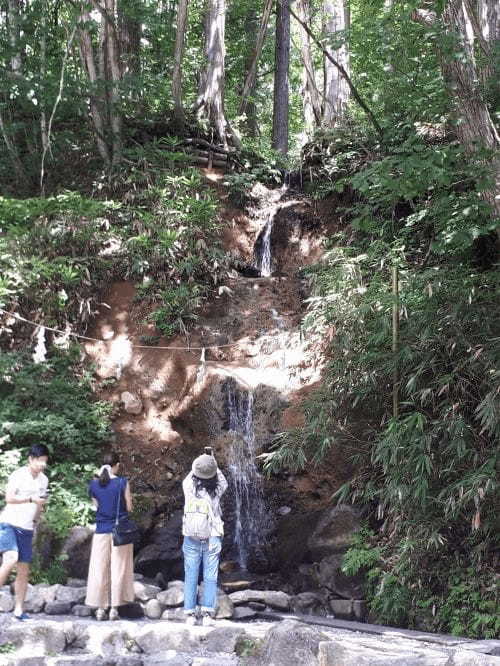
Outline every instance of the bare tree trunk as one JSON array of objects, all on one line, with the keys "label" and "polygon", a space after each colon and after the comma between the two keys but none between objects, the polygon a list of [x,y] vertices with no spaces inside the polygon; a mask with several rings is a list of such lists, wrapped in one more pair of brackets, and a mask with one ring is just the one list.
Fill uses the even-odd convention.
[{"label": "bare tree trunk", "polygon": [[112,136],[112,167],[116,167],[121,160],[122,154],[122,120],[120,108],[120,84],[121,78],[120,55],[117,30],[116,29],[117,21],[116,0],[105,0],[105,9],[109,20],[113,22],[108,25],[107,52],[107,58],[111,81],[109,87],[109,94],[108,98],[110,125]]},{"label": "bare tree trunk", "polygon": [[[46,15],[47,7],[43,4],[41,15],[41,26],[40,49],[40,75],[41,81],[45,81],[47,65],[46,58],[47,34],[47,19]],[[42,94],[41,107],[41,117],[40,122],[41,130],[42,154],[45,155],[49,147],[48,129],[46,109],[45,90]]]},{"label": "bare tree trunk", "polygon": [[11,55],[10,62],[11,72],[17,76],[22,76],[22,65],[21,36],[20,21],[21,23],[21,4],[20,0],[8,0],[8,9],[7,13],[9,41],[12,53]]},{"label": "bare tree trunk", "polygon": [[15,172],[20,181],[27,187],[29,184],[29,178],[19,157],[15,144],[11,139],[8,131],[3,119],[3,117],[0,110],[0,131],[4,140],[9,156]]},{"label": "bare tree trunk", "polygon": [[201,78],[197,109],[198,117],[207,119],[217,138],[226,149],[228,143],[228,135],[231,134],[225,117],[224,106],[225,45],[225,19],[226,9],[225,0],[206,0],[205,27],[205,52],[206,64]]},{"label": "bare tree trunk", "polygon": [[[90,113],[96,137],[98,151],[105,164],[106,168],[111,168],[111,157],[106,140],[106,133],[105,129],[107,125],[104,106],[102,98],[99,98],[98,86],[100,77],[98,75],[90,33],[82,26],[79,31],[80,41],[80,53],[82,61],[88,75],[90,86]],[[90,15],[86,13],[82,15],[82,23],[90,21]]]},{"label": "bare tree trunk", "polygon": [[130,75],[136,77],[140,75],[141,68],[140,55],[140,43],[142,31],[140,16],[139,14],[140,6],[137,0],[127,0],[126,3],[120,2],[118,6],[118,18],[119,40],[121,51],[121,60],[120,64],[121,76]]},{"label": "bare tree trunk", "polygon": [[272,147],[285,155],[288,153],[289,118],[288,114],[289,100],[289,71],[290,49],[290,0],[276,0],[276,36],[275,59],[274,96],[273,114]]},{"label": "bare tree trunk", "polygon": [[[491,149],[494,156],[490,166],[495,185],[490,190],[483,193],[483,197],[491,205],[497,216],[500,216],[500,161],[499,153],[500,139],[494,124],[480,83],[486,80],[491,68],[490,59],[493,53],[491,46],[491,31],[486,40],[483,27],[490,31],[495,30],[493,19],[482,27],[473,14],[469,0],[448,0],[442,15],[442,21],[447,33],[455,38],[454,54],[441,53],[440,58],[443,77],[454,102],[457,118],[456,131],[460,141],[467,151],[473,152],[481,146]],[[416,10],[413,14],[414,19],[432,28],[436,21],[436,16],[427,10]],[[475,41],[482,56],[479,63],[475,55]]]},{"label": "bare tree trunk", "polygon": [[[309,36],[303,26],[299,24],[301,47],[300,49],[304,70],[305,85],[304,90],[304,104],[311,107],[315,122],[318,127],[321,123],[322,112],[321,109],[321,97],[317,87]],[[309,0],[299,0],[297,7],[298,13],[302,20],[306,24],[310,22],[310,11]],[[308,116],[310,111],[307,111]]]},{"label": "bare tree trunk", "polygon": [[[349,97],[349,88],[344,77],[340,73],[338,68],[326,57],[324,63],[324,90],[325,102],[323,116],[323,123],[327,126],[333,126],[338,119],[343,116]],[[323,8],[324,12],[324,29],[327,40],[336,40],[336,32],[345,31],[349,26],[349,10],[346,0],[324,0]],[[347,45],[344,43],[338,50],[327,46],[327,50],[345,70],[349,73],[349,57]]]},{"label": "bare tree trunk", "polygon": [[182,99],[182,66],[188,11],[188,0],[179,0],[177,16],[176,38],[174,56],[174,66],[172,78],[172,91],[174,102],[174,122],[181,131],[184,125],[185,117]]},{"label": "bare tree trunk", "polygon": [[239,112],[241,114],[245,113],[249,97],[255,86],[257,69],[265,38],[270,15],[274,0],[265,0],[262,17],[256,39],[254,52],[248,68],[246,77],[243,89]]}]

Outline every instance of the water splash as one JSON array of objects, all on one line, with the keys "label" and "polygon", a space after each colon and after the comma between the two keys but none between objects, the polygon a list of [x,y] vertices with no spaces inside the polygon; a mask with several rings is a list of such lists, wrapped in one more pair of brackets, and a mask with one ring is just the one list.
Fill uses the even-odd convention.
[{"label": "water splash", "polygon": [[274,215],[270,215],[255,244],[255,263],[262,276],[270,276],[271,274],[272,263],[271,246],[271,237],[274,219]]},{"label": "water splash", "polygon": [[242,569],[247,569],[251,551],[262,546],[264,530],[268,520],[264,502],[262,479],[258,472],[255,462],[255,440],[253,416],[254,399],[252,392],[239,389],[234,380],[228,380],[225,385],[227,417],[227,428],[235,434],[228,456],[230,482],[234,496],[235,510],[234,543],[237,561]]}]

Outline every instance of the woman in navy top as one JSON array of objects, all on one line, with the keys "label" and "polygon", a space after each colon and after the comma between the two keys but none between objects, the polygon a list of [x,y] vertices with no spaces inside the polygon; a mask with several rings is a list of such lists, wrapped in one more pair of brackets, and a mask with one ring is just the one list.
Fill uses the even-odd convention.
[{"label": "woman in navy top", "polygon": [[107,618],[109,608],[109,620],[119,619],[117,607],[134,600],[133,577],[133,544],[114,546],[112,540],[112,531],[116,521],[117,511],[119,507],[119,519],[126,518],[132,509],[132,500],[129,483],[125,477],[117,476],[120,463],[116,452],[105,456],[103,465],[100,469],[97,477],[89,483],[89,493],[96,507],[96,527],[92,542],[87,588],[86,605],[97,607],[96,618],[101,621]]}]

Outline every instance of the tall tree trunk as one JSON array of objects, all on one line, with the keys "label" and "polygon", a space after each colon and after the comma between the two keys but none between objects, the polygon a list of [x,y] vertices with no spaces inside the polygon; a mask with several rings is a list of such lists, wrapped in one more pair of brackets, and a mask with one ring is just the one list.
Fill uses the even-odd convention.
[{"label": "tall tree trunk", "polygon": [[22,61],[21,38],[21,0],[8,0],[8,7],[7,14],[9,41],[11,50],[10,63],[11,72],[17,76],[22,76]]},{"label": "tall tree trunk", "polygon": [[276,0],[276,35],[275,58],[274,97],[272,139],[272,147],[285,155],[288,151],[289,119],[288,111],[289,103],[289,71],[290,49],[290,21],[289,0]]},{"label": "tall tree trunk", "polygon": [[116,0],[105,0],[105,7],[106,13],[109,18],[108,24],[107,53],[107,59],[110,77],[110,82],[108,86],[108,100],[110,124],[112,136],[112,167],[116,167],[121,160],[122,154],[122,121],[120,105],[120,83],[121,79],[120,56],[120,45],[118,39],[118,33],[116,28],[117,22]]},{"label": "tall tree trunk", "polygon": [[172,78],[172,91],[174,102],[174,121],[181,133],[184,126],[185,117],[182,99],[182,66],[188,11],[188,0],[179,0],[177,16],[176,36],[174,56],[174,66]]},{"label": "tall tree trunk", "polygon": [[[344,113],[349,97],[349,88],[344,77],[340,73],[338,68],[326,57],[324,63],[324,93],[325,101],[323,115],[323,122],[325,126],[333,126]],[[335,40],[337,32],[347,30],[349,26],[349,8],[346,0],[324,0],[323,8],[324,14],[324,32],[328,41]],[[349,73],[349,57],[347,45],[344,43],[340,48],[336,49],[330,47],[326,49],[344,69]]]},{"label": "tall tree trunk", "polygon": [[207,119],[217,139],[227,148],[228,142],[228,129],[224,109],[224,85],[225,63],[225,19],[226,9],[225,0],[206,0],[205,23],[205,56],[206,64],[201,77],[199,95],[197,103],[198,117]]},{"label": "tall tree trunk", "polygon": [[[304,68],[304,73],[305,85],[303,86],[304,94],[304,107],[306,122],[306,127],[311,121],[309,107],[312,112],[315,123],[318,127],[321,123],[322,112],[321,109],[321,97],[317,86],[313,62],[310,45],[310,38],[303,26],[299,24],[301,47],[301,55]],[[310,5],[309,0],[299,0],[297,6],[298,14],[303,22],[306,24],[310,23]]]},{"label": "tall tree trunk", "polygon": [[268,23],[274,0],[265,0],[262,16],[255,44],[254,52],[249,64],[243,89],[239,112],[241,114],[245,113],[249,97],[254,89],[258,64],[265,39]]},{"label": "tall tree trunk", "polygon": [[[90,106],[90,113],[95,134],[98,151],[105,164],[106,168],[111,168],[111,156],[106,139],[106,127],[107,125],[104,105],[102,97],[102,92],[98,91],[100,78],[98,74],[91,37],[89,32],[85,27],[81,27],[79,31],[80,43],[80,51],[81,59],[88,76],[90,85],[90,92],[89,96]],[[90,22],[90,14],[84,13],[81,20],[83,24]]]},{"label": "tall tree trunk", "polygon": [[122,77],[128,75],[136,77],[140,75],[141,68],[140,55],[140,43],[142,31],[140,16],[140,5],[138,0],[127,0],[126,3],[120,2],[118,6],[118,20],[119,40],[121,52],[121,60],[120,65]]},{"label": "tall tree trunk", "polygon": [[[454,53],[444,52],[440,53],[440,58],[443,77],[454,103],[457,118],[456,131],[460,141],[467,151],[473,152],[479,147],[483,146],[493,151],[494,156],[491,162],[491,173],[495,185],[483,194],[484,198],[492,207],[496,215],[500,217],[500,139],[492,119],[484,94],[482,83],[486,81],[491,71],[491,60],[493,53],[491,38],[495,28],[494,10],[489,12],[490,20],[481,25],[474,14],[477,4],[466,0],[448,0],[441,17],[445,31],[455,39]],[[416,10],[412,17],[425,25],[433,28],[438,17],[427,10]],[[494,6],[486,0],[486,4],[491,10]],[[480,54],[480,58],[476,58],[476,49]]]}]

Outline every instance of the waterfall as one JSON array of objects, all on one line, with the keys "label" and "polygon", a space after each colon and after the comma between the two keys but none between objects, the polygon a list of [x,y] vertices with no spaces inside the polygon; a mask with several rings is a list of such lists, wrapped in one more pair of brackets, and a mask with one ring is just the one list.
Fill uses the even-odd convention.
[{"label": "waterfall", "polygon": [[271,276],[271,236],[274,219],[274,215],[270,215],[255,244],[255,263],[262,276]]},{"label": "waterfall", "polygon": [[234,544],[237,561],[242,569],[247,569],[250,553],[262,546],[263,542],[262,536],[269,519],[265,507],[263,494],[262,479],[258,472],[255,462],[255,441],[253,417],[253,393],[238,388],[234,380],[228,380],[224,385],[226,399],[227,429],[235,434],[228,456],[230,482],[234,497],[235,524],[234,529]]}]

